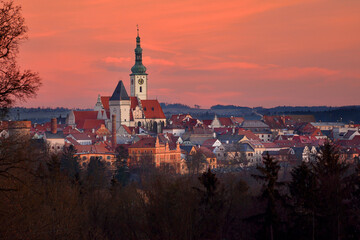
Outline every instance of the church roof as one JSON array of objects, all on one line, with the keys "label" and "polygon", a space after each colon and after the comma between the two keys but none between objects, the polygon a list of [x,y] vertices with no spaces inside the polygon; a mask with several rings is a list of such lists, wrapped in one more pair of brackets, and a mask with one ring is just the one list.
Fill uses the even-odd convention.
[{"label": "church roof", "polygon": [[166,119],[166,118],[160,105],[158,101],[159,100],[141,100],[141,104],[143,108],[143,113],[144,111],[145,118],[150,119]]},{"label": "church roof", "polygon": [[109,111],[109,102],[110,96],[101,96],[101,101],[105,110],[108,111]]},{"label": "church roof", "polygon": [[[130,100],[129,96],[128,95],[124,86],[123,82],[120,80],[111,97],[109,100],[111,101],[116,100]],[[105,109],[105,106],[104,107]]]},{"label": "church roof", "polygon": [[75,123],[78,128],[82,129],[84,125],[85,121],[85,120],[90,119],[97,119],[98,112],[96,111],[73,111],[75,118]]}]

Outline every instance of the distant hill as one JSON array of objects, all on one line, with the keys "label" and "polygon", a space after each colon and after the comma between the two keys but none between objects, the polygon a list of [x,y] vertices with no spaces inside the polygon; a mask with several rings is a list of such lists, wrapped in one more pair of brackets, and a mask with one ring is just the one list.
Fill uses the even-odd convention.
[{"label": "distant hill", "polygon": [[[202,120],[207,119],[213,119],[215,114],[220,117],[240,116],[250,120],[260,119],[264,115],[313,115],[317,121],[342,121],[346,123],[351,122],[360,123],[360,106],[344,106],[340,107],[320,106],[279,106],[272,108],[257,107],[253,108],[233,105],[215,105],[207,109],[193,108],[187,105],[179,103],[167,104],[169,103],[160,103],[166,116],[169,117],[174,114],[189,113],[194,117]],[[16,120],[18,119],[23,120],[28,120],[39,123],[48,122],[53,117],[66,117],[67,115],[72,109],[64,108],[60,107],[56,108],[23,108],[18,107],[10,109],[7,119]],[[75,109],[78,110],[93,110],[91,109]]]}]

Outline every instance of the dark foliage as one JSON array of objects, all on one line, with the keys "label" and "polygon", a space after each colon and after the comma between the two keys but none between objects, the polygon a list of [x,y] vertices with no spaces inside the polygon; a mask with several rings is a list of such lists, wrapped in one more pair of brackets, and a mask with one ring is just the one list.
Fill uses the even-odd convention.
[{"label": "dark foliage", "polygon": [[15,100],[26,100],[27,98],[34,97],[41,84],[38,74],[29,70],[21,71],[17,65],[16,58],[19,48],[20,41],[26,38],[27,27],[25,25],[21,12],[21,7],[13,3],[13,1],[1,1],[0,4],[0,109],[4,115],[10,106],[12,106]]}]

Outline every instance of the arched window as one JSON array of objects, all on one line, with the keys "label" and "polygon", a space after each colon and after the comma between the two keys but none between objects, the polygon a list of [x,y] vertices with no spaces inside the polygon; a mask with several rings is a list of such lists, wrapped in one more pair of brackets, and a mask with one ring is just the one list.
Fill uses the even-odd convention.
[{"label": "arched window", "polygon": [[142,86],[140,86],[140,92],[142,92]]}]

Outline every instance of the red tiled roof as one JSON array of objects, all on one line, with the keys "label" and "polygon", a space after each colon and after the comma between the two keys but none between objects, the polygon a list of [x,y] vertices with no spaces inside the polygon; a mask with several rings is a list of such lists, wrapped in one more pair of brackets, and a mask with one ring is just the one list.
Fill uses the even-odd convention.
[{"label": "red tiled roof", "polygon": [[122,126],[129,135],[130,133],[131,135],[132,131],[128,126],[124,125],[122,125]]},{"label": "red tiled roof", "polygon": [[278,148],[278,145],[272,142],[263,142],[265,143],[261,143],[263,144],[265,148]]},{"label": "red tiled roof", "polygon": [[92,140],[90,136],[91,135],[89,135],[85,133],[71,133],[70,135],[76,140]]},{"label": "red tiled roof", "polygon": [[245,119],[242,117],[230,117],[230,119],[231,119],[233,123],[237,124],[241,124]]},{"label": "red tiled roof", "polygon": [[75,146],[77,153],[113,153],[113,152],[106,143],[101,142],[101,143],[96,144],[92,145],[79,145]]},{"label": "red tiled roof", "polygon": [[178,138],[174,136],[172,136],[174,135],[170,133],[166,133],[164,134],[160,133],[159,135],[158,133],[158,136],[160,144],[164,144],[166,143],[168,144],[170,149],[176,149],[177,145],[176,142]]},{"label": "red tiled roof", "polygon": [[221,128],[216,128],[212,129],[215,130],[213,131],[220,135],[226,134],[228,133],[232,133],[233,129],[228,127],[219,127]]},{"label": "red tiled roof", "polygon": [[154,148],[155,146],[156,139],[152,137],[145,137],[139,140],[139,141],[135,143],[128,147],[131,148]]},{"label": "red tiled roof", "polygon": [[88,130],[95,129],[95,130],[99,129],[102,124],[105,124],[105,121],[104,120],[92,119],[87,119],[84,121],[83,128],[84,129]]},{"label": "red tiled roof", "polygon": [[73,111],[74,113],[75,118],[75,122],[78,128],[82,129],[84,125],[85,120],[90,119],[97,119],[98,112],[96,111]]},{"label": "red tiled roof", "polygon": [[71,142],[69,143],[75,146],[80,145],[77,141],[70,137],[67,137],[66,140],[69,142]]},{"label": "red tiled roof", "polygon": [[50,131],[51,129],[51,123],[49,122],[47,122],[43,124],[36,124],[36,127],[33,128],[38,132],[40,131],[41,132]]},{"label": "red tiled roof", "polygon": [[131,109],[135,109],[136,107],[137,105],[138,107],[138,101],[137,97],[130,97]]},{"label": "red tiled roof", "polygon": [[208,139],[204,141],[202,145],[202,146],[207,147],[213,147],[213,144],[218,140],[216,139]]},{"label": "red tiled roof", "polygon": [[145,117],[145,118],[150,119],[166,119],[166,118],[160,105],[158,101],[159,100],[141,100],[141,103],[144,111]]},{"label": "red tiled roof", "polygon": [[8,121],[0,121],[0,130],[8,129]]},{"label": "red tiled roof", "polygon": [[111,111],[109,109],[109,102],[110,96],[101,96],[101,101],[105,110],[107,111]]},{"label": "red tiled roof", "polygon": [[238,130],[238,134],[241,135],[243,135],[247,137],[248,139],[252,140],[256,140],[261,141],[259,137],[254,134],[251,130],[246,130],[241,128]]},{"label": "red tiled roof", "polygon": [[203,124],[207,126],[211,125],[211,124],[213,120],[203,120]]},{"label": "red tiled roof", "polygon": [[170,121],[176,122],[180,122],[184,120],[184,118],[189,114],[175,114],[177,115],[172,115],[170,119]]},{"label": "red tiled roof", "polygon": [[230,118],[226,117],[220,117],[219,120],[221,125],[226,126],[232,126],[233,124],[233,123]]},{"label": "red tiled roof", "polygon": [[64,128],[63,131],[64,134],[76,133],[80,133],[80,131],[79,130],[75,128],[75,129],[71,127],[73,126],[68,126]]},{"label": "red tiled roof", "polygon": [[206,158],[216,158],[215,154],[209,149],[205,147],[201,146],[202,147],[195,149],[200,152],[204,155],[205,155]]}]

